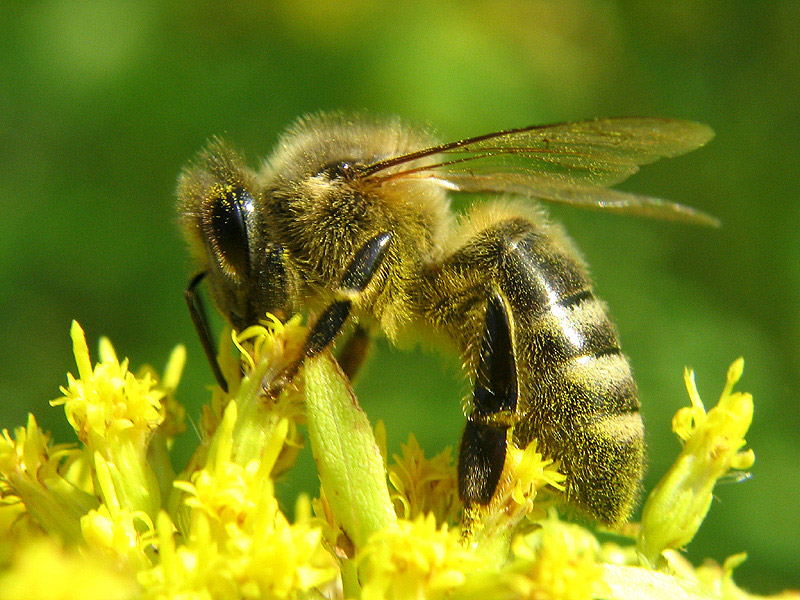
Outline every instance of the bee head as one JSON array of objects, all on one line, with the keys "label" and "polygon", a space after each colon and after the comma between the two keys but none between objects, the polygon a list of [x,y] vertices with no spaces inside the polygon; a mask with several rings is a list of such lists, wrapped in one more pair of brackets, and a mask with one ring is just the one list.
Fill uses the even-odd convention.
[{"label": "bee head", "polygon": [[215,304],[234,327],[240,329],[255,323],[269,311],[284,319],[288,301],[283,248],[274,240],[266,223],[261,217],[263,203],[255,174],[243,165],[241,157],[218,140],[214,140],[180,176],[177,193],[182,227],[198,264],[206,274]]}]

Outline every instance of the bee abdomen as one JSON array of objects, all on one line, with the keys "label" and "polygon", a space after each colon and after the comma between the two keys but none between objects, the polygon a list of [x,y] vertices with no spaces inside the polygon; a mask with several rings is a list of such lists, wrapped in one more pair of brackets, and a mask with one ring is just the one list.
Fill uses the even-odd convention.
[{"label": "bee abdomen", "polygon": [[507,293],[514,321],[516,362],[525,366],[519,369],[519,402],[515,441],[522,448],[536,438],[546,455],[559,460],[566,475],[566,497],[569,502],[609,524],[621,523],[628,516],[636,496],[642,469],[644,432],[639,410],[638,392],[627,360],[622,352],[616,328],[609,318],[606,305],[595,296],[583,264],[570,246],[535,229],[526,232],[518,230],[505,241],[505,257],[498,274],[501,286]]},{"label": "bee abdomen", "polygon": [[643,436],[644,432],[642,420],[637,410],[618,414],[608,414],[596,418],[583,428],[577,428],[570,437],[572,448],[570,454],[562,456],[562,462],[569,474],[566,484],[566,497],[569,502],[598,517],[607,524],[616,525],[628,518],[638,494],[644,455]]},{"label": "bee abdomen", "polygon": [[[507,311],[518,390],[513,418],[514,444],[521,449],[536,439],[545,456],[560,461],[560,469],[566,476],[566,500],[608,525],[624,522],[635,500],[642,468],[644,435],[635,383],[604,304],[594,295],[586,269],[569,240],[553,226],[520,216],[496,222],[474,234],[460,249],[425,272],[420,301],[430,322],[458,341],[467,358],[466,363],[475,372],[482,363],[479,350],[488,297],[499,294]],[[482,437],[484,422],[472,416],[461,449],[471,461],[460,460],[469,493],[464,500],[481,502],[493,493],[494,483],[479,485],[475,482],[485,477],[484,463],[474,458],[481,452],[494,457],[492,438]],[[473,414],[482,410],[480,402],[475,401]]]},{"label": "bee abdomen", "polygon": [[548,455],[560,461],[567,476],[566,495],[568,501],[610,524],[619,523],[627,517],[635,499],[642,468],[644,431],[639,409],[638,391],[627,360],[622,353],[615,328],[608,318],[604,305],[589,290],[578,300],[573,296],[563,303],[555,304],[532,320],[530,335],[519,333],[519,349],[530,348],[529,363],[531,367],[521,385],[521,395],[528,400],[515,437],[522,448],[536,438]]},{"label": "bee abdomen", "polygon": [[616,329],[609,319],[604,304],[595,297],[589,287],[548,305],[543,311],[530,315],[530,325],[531,363],[535,368],[548,369],[559,368],[565,363],[572,360],[584,361],[605,356],[622,355]]}]

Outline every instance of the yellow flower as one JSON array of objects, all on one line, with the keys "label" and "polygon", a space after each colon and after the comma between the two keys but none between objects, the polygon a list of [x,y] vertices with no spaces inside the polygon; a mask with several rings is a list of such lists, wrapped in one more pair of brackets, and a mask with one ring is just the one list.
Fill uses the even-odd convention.
[{"label": "yellow flower", "polygon": [[607,597],[607,589],[602,580],[602,570],[598,562],[599,544],[589,531],[576,525],[562,522],[552,515],[540,523],[541,527],[530,533],[515,536],[511,544],[510,559],[497,570],[487,570],[471,576],[463,587],[455,594],[453,598],[478,599],[490,597],[494,600],[531,600],[548,599],[571,600],[589,600],[596,597]]},{"label": "yellow flower", "polygon": [[33,415],[29,415],[27,427],[15,428],[13,440],[7,429],[3,431],[0,440],[0,490],[5,505],[21,504],[36,525],[49,534],[68,543],[81,539],[79,519],[89,510],[98,506],[98,501],[94,496],[80,489],[63,476],[66,466],[76,459],[79,451],[71,446],[51,444],[49,436],[39,428]]},{"label": "yellow flower", "polygon": [[[21,542],[32,537],[34,526],[70,545],[77,545],[134,570],[151,566],[146,552],[153,529],[152,518],[160,508],[161,488],[171,487],[173,475],[167,451],[172,436],[182,428],[182,411],[176,403],[171,411],[170,431],[164,431],[165,402],[175,402],[173,396],[185,359],[185,351],[179,346],[171,356],[162,386],[152,370],[147,369],[138,377],[128,371],[127,360],[120,362],[107,339],[100,342],[100,362],[93,369],[83,331],[74,322],[71,331],[79,378],[68,374],[68,386],[62,389],[65,396],[52,404],[64,406],[67,417],[83,443],[81,447],[52,444],[30,414],[27,427],[15,429],[14,438],[5,430],[0,441],[0,489],[7,512],[14,511],[20,520],[4,531],[3,541],[14,539]],[[20,527],[19,521],[31,526]]]},{"label": "yellow flower", "polygon": [[[81,518],[81,526],[85,544],[90,548],[105,553],[111,560],[118,560],[123,557],[122,563],[136,569],[149,567],[151,563],[145,551],[152,538],[153,524],[144,513],[135,513],[125,508],[118,507],[113,510],[103,504],[97,509],[90,511]],[[143,529],[147,534],[142,534]]]},{"label": "yellow flower", "polygon": [[[580,600],[596,597],[600,591],[605,591],[601,581],[602,571],[597,563],[598,542],[587,530],[574,524],[564,523],[552,517],[542,522],[542,528],[524,536],[517,536],[512,544],[514,560],[504,571],[504,579],[510,579],[519,594],[516,598],[557,598],[567,600]],[[517,577],[509,578],[510,573]]]},{"label": "yellow flower", "polygon": [[[240,333],[231,332],[230,338],[223,338],[219,360],[229,384],[228,394],[215,385],[211,404],[203,407],[203,413],[199,425],[201,434],[207,441],[213,437],[228,403],[234,399],[239,407],[232,452],[235,462],[242,464],[260,456],[261,448],[269,442],[278,423],[284,419],[289,423],[284,445],[273,467],[273,476],[277,476],[291,468],[304,444],[297,427],[305,422],[305,410],[301,390],[292,385],[276,398],[267,400],[261,388],[279,376],[283,369],[299,356],[307,329],[301,326],[297,317],[284,324],[268,314],[271,319],[258,325],[249,327]],[[181,478],[187,478],[205,462],[208,442],[198,447]],[[241,360],[230,365],[230,345],[239,349]]]},{"label": "yellow flower", "polygon": [[250,460],[244,465],[235,462],[233,454],[234,434],[238,414],[236,402],[229,402],[221,424],[212,440],[205,467],[192,474],[191,482],[177,481],[173,485],[187,493],[184,510],[191,512],[195,519],[200,512],[211,517],[222,532],[230,525],[239,526],[255,511],[255,507],[267,502],[272,513],[276,510],[270,474],[275,461],[284,442],[288,424],[285,419],[279,422],[263,450],[263,458]]},{"label": "yellow flower", "polygon": [[446,448],[442,453],[430,459],[426,458],[415,437],[412,433],[407,444],[401,446],[402,455],[393,455],[394,463],[388,467],[388,480],[396,490],[391,496],[397,515],[409,521],[421,515],[433,514],[438,524],[454,522],[461,505],[458,495],[456,472],[452,461],[450,448]]},{"label": "yellow flower", "polygon": [[541,528],[529,534],[515,536],[510,554],[499,568],[480,551],[465,546],[458,531],[448,529],[447,524],[437,529],[433,515],[420,516],[412,521],[400,520],[397,527],[380,532],[372,537],[359,556],[359,572],[363,585],[362,599],[379,600],[415,598],[432,598],[513,600],[540,599],[588,600],[606,589],[602,583],[602,571],[597,563],[598,543],[591,533],[576,525],[566,524],[553,517],[544,521]]},{"label": "yellow flower", "polygon": [[544,518],[546,512],[547,504],[535,502],[538,491],[547,486],[563,491],[562,483],[566,477],[557,470],[557,465],[537,451],[537,444],[535,440],[523,450],[516,447],[513,443],[513,430],[509,430],[506,459],[502,475],[489,506],[472,506],[464,515],[465,541],[487,556],[502,561],[508,553],[509,545],[518,525],[524,522],[526,518],[535,520]]},{"label": "yellow flower", "polygon": [[146,451],[146,442],[149,435],[163,422],[165,410],[161,402],[165,392],[156,388],[156,382],[148,373],[141,380],[128,371],[128,360],[119,361],[108,340],[102,340],[100,347],[100,362],[92,369],[84,332],[77,323],[73,321],[72,330],[73,348],[79,374],[78,379],[68,373],[68,385],[62,389],[64,396],[51,402],[54,406],[63,405],[68,420],[75,430],[80,440],[89,447],[106,455],[108,446],[121,437],[131,441],[143,455]]},{"label": "yellow flower", "polygon": [[564,491],[563,483],[566,479],[565,475],[559,472],[553,460],[547,459],[537,450],[537,444],[535,440],[522,451],[509,442],[506,463],[506,484],[508,488],[508,494],[515,504],[514,510],[518,511],[523,508],[530,512],[537,490],[545,486],[549,486],[560,491]]},{"label": "yellow flower", "polygon": [[685,380],[692,406],[680,409],[673,419],[673,430],[684,444],[677,461],[649,495],[643,510],[641,530],[638,541],[638,549],[642,560],[651,565],[658,563],[664,549],[680,549],[691,541],[709,510],[716,482],[732,469],[741,470],[750,468],[755,460],[752,450],[740,451],[746,443],[744,437],[752,421],[753,405],[752,395],[731,391],[743,372],[743,359],[738,359],[729,369],[725,386],[717,406],[707,413],[697,391],[693,372],[686,370]]},{"label": "yellow flower", "polygon": [[73,549],[63,550],[55,540],[45,538],[26,543],[17,549],[18,558],[7,571],[0,573],[0,599],[5,600],[130,600],[140,598],[140,591],[131,573],[103,557]]},{"label": "yellow flower", "polygon": [[304,518],[291,525],[278,507],[270,474],[283,446],[288,427],[287,419],[280,420],[260,459],[253,459],[243,466],[232,460],[237,419],[237,404],[233,400],[228,405],[212,442],[206,467],[194,473],[191,482],[174,483],[188,495],[181,511],[190,513],[178,522],[185,522],[184,545],[176,545],[173,535],[174,525],[164,513],[158,517],[157,527],[160,562],[157,566],[140,574],[140,580],[153,598],[209,593],[225,598],[254,597],[265,598],[292,598],[298,592],[335,585],[339,572],[335,558],[322,546],[322,530]]},{"label": "yellow flower", "polygon": [[91,510],[81,518],[81,529],[84,540],[88,547],[98,550],[114,558],[122,558],[124,563],[138,570],[150,566],[150,561],[145,552],[152,538],[154,528],[151,518],[144,511],[135,511],[124,505],[116,494],[109,464],[97,453],[94,463],[96,471],[95,475],[105,503],[98,508]]},{"label": "yellow flower", "polygon": [[396,527],[388,528],[372,536],[359,555],[359,572],[363,585],[362,600],[418,599],[450,598],[450,593],[464,583],[468,574],[481,568],[484,562],[480,556],[464,547],[460,542],[460,532],[448,529],[446,524],[438,529],[433,515],[429,514],[410,521],[400,520]]},{"label": "yellow flower", "polygon": [[[753,454],[742,450],[752,414],[752,397],[731,391],[741,374],[741,361],[733,364],[719,405],[706,413],[689,372],[686,378],[692,406],[678,412],[672,426],[685,445],[676,463],[648,500],[638,548],[643,563],[637,567],[633,545],[600,544],[590,529],[560,521],[539,494],[545,488],[562,489],[564,475],[532,445],[520,450],[509,443],[503,475],[490,505],[471,509],[458,528],[456,482],[449,450],[428,460],[413,435],[387,469],[384,426],[373,429],[329,352],[306,360],[292,385],[274,398],[263,392],[299,355],[307,331],[294,319],[284,325],[274,320],[233,335],[222,348],[238,347],[242,363],[221,359],[231,393],[216,388],[199,428],[203,440],[178,480],[169,465],[171,440],[183,427],[183,410],[173,398],[185,357],[182,348],[174,352],[162,381],[147,368],[134,377],[106,339],[100,342],[100,363],[92,367],[83,332],[75,323],[71,329],[79,377],[70,376],[60,403],[83,445],[54,445],[30,415],[28,424],[0,437],[0,591],[0,600],[77,598],[144,599],[329,599],[567,600],[651,598],[658,600],[750,600],[733,582],[732,571],[744,556],[695,568],[676,550],[690,540],[708,508],[713,483],[729,470],[750,468]],[[298,498],[293,524],[282,512],[274,494],[274,476],[291,467],[302,443],[298,427],[306,422],[321,482],[319,499]],[[657,560],[667,565],[669,573],[654,571],[650,565]]]},{"label": "yellow flower", "polygon": [[[92,462],[96,456],[105,459],[115,492],[121,503],[135,511],[141,511],[154,518],[161,505],[161,491],[158,478],[148,460],[147,453],[156,431],[165,420],[166,410],[163,402],[167,392],[158,387],[158,382],[148,371],[140,379],[128,371],[128,360],[119,361],[109,341],[102,340],[100,346],[100,362],[92,369],[84,332],[77,323],[73,322],[71,332],[79,379],[68,373],[68,386],[61,388],[64,396],[51,402],[54,406],[63,405],[68,420],[85,446],[85,456]],[[174,379],[182,366],[173,365],[167,368]],[[173,360],[180,361],[180,356],[173,355]]]}]

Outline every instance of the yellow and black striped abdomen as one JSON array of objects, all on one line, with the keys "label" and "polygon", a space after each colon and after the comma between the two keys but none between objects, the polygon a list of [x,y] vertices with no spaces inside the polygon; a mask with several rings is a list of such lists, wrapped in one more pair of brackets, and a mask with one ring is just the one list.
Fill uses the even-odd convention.
[{"label": "yellow and black striped abdomen", "polygon": [[[546,456],[559,460],[566,477],[567,501],[609,525],[623,522],[632,508],[641,475],[643,455],[643,431],[636,386],[604,304],[595,297],[586,269],[571,243],[558,228],[534,219],[518,217],[497,221],[479,232],[449,257],[428,271],[425,302],[427,319],[459,343],[473,372],[485,361],[479,356],[489,296],[501,297],[511,335],[516,375],[516,398],[502,401],[506,410],[513,404],[515,444],[522,449],[535,439]],[[482,439],[502,439],[502,431],[492,435],[484,415],[487,408],[475,405],[468,431],[483,430]],[[468,486],[479,491],[475,496],[485,498],[486,491],[474,481]],[[472,455],[476,452],[474,445],[466,447]],[[466,433],[462,444],[471,443]]]},{"label": "yellow and black striped abdomen", "polygon": [[637,389],[627,360],[622,353],[616,328],[609,318],[605,305],[595,297],[583,265],[572,248],[534,229],[513,239],[503,267],[507,299],[513,328],[519,391],[515,439],[521,448],[536,439],[547,456],[560,460],[567,479],[567,500],[606,522],[617,523],[627,518],[636,495],[642,470],[644,432],[639,410]]}]

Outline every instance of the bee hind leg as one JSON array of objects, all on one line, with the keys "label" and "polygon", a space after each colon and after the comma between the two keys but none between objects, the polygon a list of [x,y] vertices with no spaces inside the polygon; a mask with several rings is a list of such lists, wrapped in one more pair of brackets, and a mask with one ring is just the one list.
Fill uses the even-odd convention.
[{"label": "bee hind leg", "polygon": [[507,431],[512,425],[517,402],[517,375],[507,307],[504,298],[496,291],[492,291],[488,298],[473,397],[473,409],[466,424],[459,451],[458,472],[459,494],[466,507],[476,504],[488,505],[497,487],[504,466],[507,446]]},{"label": "bee hind leg", "polygon": [[[286,368],[286,369],[276,380],[265,386],[265,390],[269,396],[276,397],[293,379],[306,358],[316,356],[327,348],[341,331],[349,317],[353,300],[365,290],[380,266],[391,242],[391,233],[384,232],[369,239],[354,255],[343,274],[337,293],[338,299],[331,303],[321,314],[312,327],[306,339],[300,357]],[[356,369],[361,360],[357,360],[352,366]]]}]

